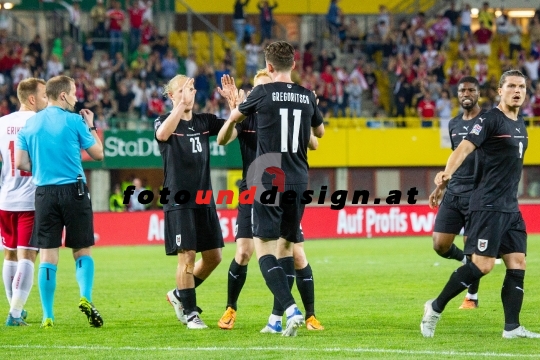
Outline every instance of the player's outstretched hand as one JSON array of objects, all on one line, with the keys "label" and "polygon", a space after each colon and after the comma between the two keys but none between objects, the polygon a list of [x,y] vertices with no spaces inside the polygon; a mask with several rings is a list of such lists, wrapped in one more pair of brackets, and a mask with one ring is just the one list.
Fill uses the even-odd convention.
[{"label": "player's outstretched hand", "polygon": [[429,199],[429,207],[432,209],[436,209],[439,205],[439,203],[442,197],[443,193],[443,188],[439,186],[437,186],[435,190],[430,194]]},{"label": "player's outstretched hand", "polygon": [[182,91],[182,97],[180,103],[182,103],[186,105],[185,111],[187,112],[192,110],[194,99],[196,92],[194,88],[194,78],[190,78],[184,83]]},{"label": "player's outstretched hand", "polygon": [[94,113],[91,111],[87,109],[81,109],[79,113],[83,118],[88,126],[89,127],[93,127],[94,125],[93,118],[94,120]]},{"label": "player's outstretched hand", "polygon": [[451,178],[451,175],[443,171],[442,171],[438,173],[437,174],[434,181],[437,186],[443,185],[447,183]]},{"label": "player's outstretched hand", "polygon": [[217,90],[220,95],[227,100],[230,110],[234,109],[237,105],[238,101],[238,92],[233,78],[226,74],[222,76],[221,81],[222,88],[218,87]]}]

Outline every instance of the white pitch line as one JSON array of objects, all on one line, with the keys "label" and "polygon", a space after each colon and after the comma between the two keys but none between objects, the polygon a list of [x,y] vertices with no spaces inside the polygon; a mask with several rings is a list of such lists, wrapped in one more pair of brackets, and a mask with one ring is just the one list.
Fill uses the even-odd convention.
[{"label": "white pitch line", "polygon": [[157,351],[201,351],[205,352],[228,351],[292,351],[333,353],[338,352],[363,353],[381,353],[411,355],[441,355],[471,357],[477,356],[484,357],[496,357],[505,358],[510,357],[533,358],[538,358],[537,354],[502,353],[488,352],[472,352],[450,351],[414,350],[387,349],[373,348],[314,348],[276,347],[138,347],[124,346],[120,347],[102,346],[79,346],[75,345],[71,346],[41,345],[0,345],[0,349],[22,349],[67,350],[118,351],[152,352]]}]

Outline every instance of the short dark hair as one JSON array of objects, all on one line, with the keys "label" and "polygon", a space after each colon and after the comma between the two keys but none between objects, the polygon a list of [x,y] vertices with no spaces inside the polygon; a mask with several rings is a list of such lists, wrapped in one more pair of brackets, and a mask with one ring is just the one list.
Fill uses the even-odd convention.
[{"label": "short dark hair", "polygon": [[459,81],[457,85],[459,86],[460,85],[464,83],[473,83],[478,90],[480,87],[479,81],[474,77],[472,76],[463,76]]},{"label": "short dark hair", "polygon": [[284,41],[279,41],[269,44],[264,50],[265,56],[265,60],[273,65],[276,71],[286,71],[292,69],[294,61],[294,49],[292,45]]},{"label": "short dark hair", "polygon": [[46,86],[46,93],[49,99],[56,101],[59,97],[62,92],[69,93],[71,90],[71,84],[76,82],[73,78],[64,75],[60,75],[52,78],[47,81]]},{"label": "short dark hair", "polygon": [[511,76],[515,76],[524,78],[526,81],[527,77],[520,71],[515,69],[512,69],[507,71],[502,74],[499,83],[499,88],[502,88],[505,82],[507,77]]},{"label": "short dark hair", "polygon": [[46,85],[46,83],[43,79],[33,78],[28,78],[23,80],[18,84],[17,89],[17,97],[20,103],[27,104],[28,98],[31,95],[36,95],[39,84]]}]

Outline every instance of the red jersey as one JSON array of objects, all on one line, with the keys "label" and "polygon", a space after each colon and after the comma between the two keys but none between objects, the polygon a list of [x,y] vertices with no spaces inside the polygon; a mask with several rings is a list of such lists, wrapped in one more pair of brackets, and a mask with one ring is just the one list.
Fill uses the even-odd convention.
[{"label": "red jersey", "polygon": [[143,21],[143,16],[146,10],[145,8],[133,7],[132,7],[128,9],[128,10],[130,17],[130,25],[131,27],[136,29],[140,29]]},{"label": "red jersey", "polygon": [[479,28],[474,34],[478,44],[488,44],[490,40],[492,35],[492,31],[486,28]]},{"label": "red jersey", "polygon": [[436,103],[432,100],[428,101],[426,100],[421,100],[418,105],[418,114],[423,118],[433,118],[435,115]]},{"label": "red jersey", "polygon": [[125,15],[124,11],[120,10],[112,9],[107,12],[108,19],[109,17],[110,21],[109,30],[121,31],[122,29],[122,25],[125,19]]}]

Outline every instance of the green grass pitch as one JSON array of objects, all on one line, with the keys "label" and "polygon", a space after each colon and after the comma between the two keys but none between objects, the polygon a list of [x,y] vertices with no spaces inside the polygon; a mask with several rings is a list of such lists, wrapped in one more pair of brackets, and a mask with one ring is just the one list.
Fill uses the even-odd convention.
[{"label": "green grass pitch", "polygon": [[[165,298],[166,292],[173,288],[176,258],[165,256],[163,246],[94,248],[93,252],[96,266],[93,301],[104,318],[105,326],[99,329],[90,328],[85,317],[77,308],[79,296],[73,261],[69,250],[62,250],[58,272],[55,305],[55,329],[45,330],[39,328],[42,316],[36,279],[27,307],[31,326],[24,328],[0,328],[0,359],[216,359],[353,358],[402,359],[540,358],[540,339],[505,340],[501,338],[504,320],[499,290],[505,273],[504,265],[496,265],[495,270],[480,282],[480,307],[475,310],[457,310],[465,294],[460,295],[449,304],[438,325],[434,339],[423,339],[419,327],[425,301],[436,296],[459,263],[438,257],[432,249],[430,237],[311,241],[305,243],[306,252],[314,272],[317,316],[326,328],[322,333],[301,328],[295,338],[259,333],[271,311],[272,297],[263,280],[254,255],[249,268],[247,281],[239,300],[239,310],[234,330],[228,331],[219,330],[217,322],[225,309],[227,271],[235,250],[235,244],[228,244],[224,250],[222,263],[206,282],[197,289],[198,304],[204,311],[201,316],[210,328],[202,331],[188,330],[177,321],[173,310]],[[528,262],[525,284],[526,295],[521,316],[521,323],[534,332],[540,329],[540,236],[530,236]],[[2,295],[1,303],[6,316],[8,311],[7,300]],[[301,300],[295,286],[292,292],[301,308]],[[461,246],[461,236],[456,242]]]}]

